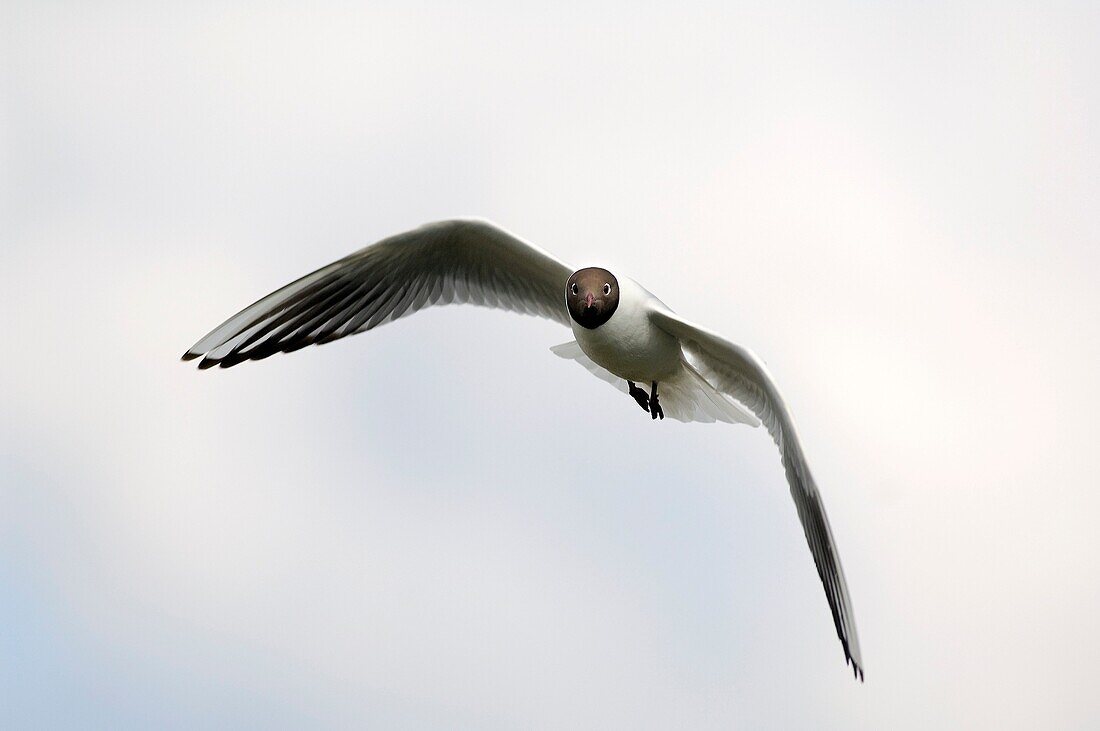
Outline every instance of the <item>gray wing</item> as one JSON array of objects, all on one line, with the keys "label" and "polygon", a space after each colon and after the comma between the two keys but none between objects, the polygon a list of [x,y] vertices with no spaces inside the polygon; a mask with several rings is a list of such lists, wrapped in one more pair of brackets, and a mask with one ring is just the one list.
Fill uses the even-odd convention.
[{"label": "gray wing", "polygon": [[669,310],[655,309],[650,313],[653,324],[679,339],[683,348],[706,379],[753,411],[766,427],[779,448],[792,496],[829,603],[838,636],[855,674],[862,680],[863,666],[850,597],[836,546],[819,492],[807,464],[793,424],[792,417],[765,366],[751,351],[731,343],[712,332],[683,320]]},{"label": "gray wing", "polygon": [[433,223],[384,239],[282,287],[234,315],[197,342],[183,356],[183,361],[205,356],[198,367],[229,367],[244,361],[263,359],[277,352],[290,352],[309,345],[324,343],[364,331],[434,305],[465,302],[549,318],[568,326],[569,320],[565,304],[565,284],[573,270],[549,254],[487,222],[474,220],[452,220]]}]

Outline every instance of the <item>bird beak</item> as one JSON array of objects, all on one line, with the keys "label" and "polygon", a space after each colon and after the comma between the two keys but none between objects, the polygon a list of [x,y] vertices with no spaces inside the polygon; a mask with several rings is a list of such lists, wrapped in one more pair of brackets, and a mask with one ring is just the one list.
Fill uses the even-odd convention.
[{"label": "bird beak", "polygon": [[586,294],[585,303],[585,308],[592,308],[594,301],[594,295],[590,292]]}]

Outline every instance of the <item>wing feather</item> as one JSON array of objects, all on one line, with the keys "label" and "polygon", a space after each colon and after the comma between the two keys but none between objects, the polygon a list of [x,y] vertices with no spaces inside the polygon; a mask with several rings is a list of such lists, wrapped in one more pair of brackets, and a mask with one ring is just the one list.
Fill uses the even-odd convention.
[{"label": "wing feather", "polygon": [[224,367],[330,341],[370,329],[433,306],[464,302],[549,318],[568,326],[564,286],[572,270],[548,253],[487,222],[475,220],[452,220],[433,223],[383,240],[308,274],[256,301],[211,331],[184,354],[184,361],[202,357],[199,368]]},{"label": "wing feather", "polygon": [[679,339],[684,350],[707,380],[754,412],[768,430],[779,449],[792,496],[830,607],[837,633],[844,650],[846,661],[852,665],[854,673],[862,680],[864,669],[848,588],[836,546],[821,497],[804,456],[791,415],[764,364],[751,352],[724,339],[712,332],[688,322],[668,310],[656,307],[650,314],[654,324]]}]

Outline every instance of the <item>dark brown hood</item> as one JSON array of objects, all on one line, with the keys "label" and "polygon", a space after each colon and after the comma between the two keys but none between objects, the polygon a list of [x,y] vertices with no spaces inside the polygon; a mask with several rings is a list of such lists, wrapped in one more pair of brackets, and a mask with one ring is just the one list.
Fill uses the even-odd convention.
[{"label": "dark brown hood", "polygon": [[620,291],[617,280],[612,273],[603,268],[591,267],[579,270],[569,277],[566,288],[567,303],[572,319],[586,329],[595,329],[609,320],[618,307]]}]

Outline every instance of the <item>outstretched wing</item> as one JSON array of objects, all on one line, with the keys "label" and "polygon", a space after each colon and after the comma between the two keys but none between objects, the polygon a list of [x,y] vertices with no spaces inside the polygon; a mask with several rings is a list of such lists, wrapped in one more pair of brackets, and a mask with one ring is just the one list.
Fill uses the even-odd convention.
[{"label": "outstretched wing", "polygon": [[550,254],[489,223],[476,220],[452,220],[433,223],[381,240],[277,290],[236,314],[201,339],[183,355],[183,361],[205,356],[198,367],[229,367],[247,360],[258,360],[279,352],[290,352],[312,344],[320,344],[358,333],[433,305],[468,303],[550,318],[568,326],[569,320],[565,302],[565,284],[572,270]]},{"label": "outstretched wing", "polygon": [[753,411],[766,427],[779,448],[792,496],[829,603],[837,632],[846,656],[857,676],[863,680],[863,667],[851,601],[835,543],[820,495],[809,469],[796,433],[791,415],[765,366],[753,353],[724,339],[712,332],[687,322],[668,310],[654,309],[651,313],[653,324],[679,339],[683,348],[706,379]]}]

